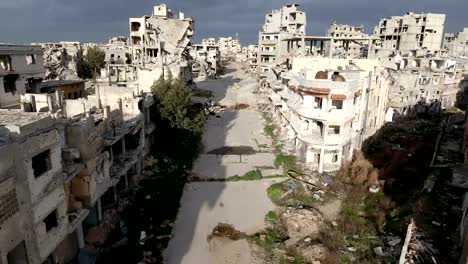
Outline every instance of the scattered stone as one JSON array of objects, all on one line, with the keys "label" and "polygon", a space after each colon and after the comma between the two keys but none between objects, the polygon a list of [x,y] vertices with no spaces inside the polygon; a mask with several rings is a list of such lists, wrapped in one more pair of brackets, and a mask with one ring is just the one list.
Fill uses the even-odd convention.
[{"label": "scattered stone", "polygon": [[432,221],[432,224],[436,226],[441,226],[441,224],[435,221]]},{"label": "scattered stone", "polygon": [[308,236],[305,240],[304,238],[304,242],[309,243],[313,240],[309,237]]},{"label": "scattered stone", "polygon": [[305,235],[309,235],[317,233],[319,230],[319,228],[323,222],[323,218],[321,214],[316,211],[312,211],[304,209],[298,209],[296,210],[291,210],[287,211],[281,215],[281,219],[284,224],[287,235],[291,238],[286,242],[289,244],[294,244],[301,240]]},{"label": "scattered stone", "polygon": [[299,253],[304,259],[306,263],[314,263],[316,261],[322,261],[326,260],[327,254],[327,249],[324,245],[320,244],[316,244],[316,245],[298,247],[297,249]]},{"label": "scattered stone", "polygon": [[335,221],[332,221],[331,223],[333,227],[337,227],[338,225],[339,224]]},{"label": "scattered stone", "polygon": [[385,254],[383,252],[383,248],[381,247],[375,247],[373,250],[376,255],[379,256],[385,256]]},{"label": "scattered stone", "polygon": [[207,237],[208,241],[209,241],[214,237],[224,237],[228,238],[232,240],[238,240],[246,237],[246,234],[235,229],[233,225],[228,224],[224,223],[219,223],[215,228],[214,226],[212,233]]},{"label": "scattered stone", "polygon": [[388,245],[393,247],[397,245],[401,242],[401,239],[400,238],[396,238],[396,239],[391,240],[387,243]]},{"label": "scattered stone", "polygon": [[347,250],[351,252],[356,252],[356,249],[353,247],[348,247]]},{"label": "scattered stone", "polygon": [[265,241],[266,239],[266,235],[260,235],[259,237],[261,241]]}]

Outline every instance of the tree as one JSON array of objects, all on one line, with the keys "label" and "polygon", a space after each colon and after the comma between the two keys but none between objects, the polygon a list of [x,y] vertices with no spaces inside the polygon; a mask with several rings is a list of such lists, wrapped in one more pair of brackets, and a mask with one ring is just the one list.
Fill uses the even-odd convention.
[{"label": "tree", "polygon": [[105,52],[100,49],[100,48],[96,46],[92,46],[94,47],[89,48],[86,55],[85,59],[85,63],[88,64],[94,76],[97,76],[101,69],[104,67],[105,63]]},{"label": "tree", "polygon": [[[185,82],[178,79],[173,79],[169,72],[166,80],[162,77],[152,86],[152,92],[156,102],[155,109],[150,116],[155,117],[156,126],[157,126],[155,142],[157,142],[156,151],[160,152],[164,152],[166,156],[186,161],[188,166],[198,151],[199,143],[203,132],[205,117],[203,111],[192,109],[191,102],[191,91],[186,87]],[[172,140],[159,140],[162,138],[169,138]]]}]

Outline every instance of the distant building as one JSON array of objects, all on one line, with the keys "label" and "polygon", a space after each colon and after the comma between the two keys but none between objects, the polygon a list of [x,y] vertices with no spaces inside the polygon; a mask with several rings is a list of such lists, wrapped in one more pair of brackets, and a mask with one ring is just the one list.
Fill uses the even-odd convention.
[{"label": "distant building", "polygon": [[443,37],[445,19],[446,15],[444,14],[424,13],[418,14],[410,12],[402,16],[393,16],[389,18],[384,18],[380,20],[378,25],[374,29],[374,38],[370,55],[372,57],[388,57],[396,54],[407,55],[417,50],[423,50],[429,53],[433,53],[438,52],[441,48]]},{"label": "distant building", "polygon": [[462,32],[456,33],[446,33],[444,36],[444,41],[443,48],[447,50],[449,55],[452,56],[464,57],[468,57],[468,28],[464,28]]},{"label": "distant building", "polygon": [[[333,57],[350,58],[366,58],[369,46],[369,35],[365,33],[363,26],[355,26],[332,23],[327,32],[327,36],[334,38],[336,37],[338,39],[333,39],[333,43],[331,52]],[[360,40],[352,40],[358,38]],[[349,38],[351,40],[346,40]]]},{"label": "distant building", "polygon": [[287,59],[287,48],[286,43],[282,41],[286,38],[294,36],[301,36],[305,35],[306,29],[306,14],[303,12],[298,10],[299,4],[293,4],[291,5],[284,6],[279,10],[275,10],[265,16],[265,23],[261,32],[259,32],[258,51],[258,72],[260,77],[265,77],[270,71],[270,66],[272,65],[284,63]]},{"label": "distant building", "polygon": [[140,89],[149,92],[152,85],[162,74],[167,74],[169,70],[174,77],[187,81],[192,81],[191,70],[191,63],[189,53],[189,49],[194,31],[194,19],[185,17],[181,12],[178,17],[174,15],[170,9],[164,4],[153,7],[153,13],[139,18],[129,18],[130,42],[130,46],[132,53],[131,63],[136,66],[137,81]]}]

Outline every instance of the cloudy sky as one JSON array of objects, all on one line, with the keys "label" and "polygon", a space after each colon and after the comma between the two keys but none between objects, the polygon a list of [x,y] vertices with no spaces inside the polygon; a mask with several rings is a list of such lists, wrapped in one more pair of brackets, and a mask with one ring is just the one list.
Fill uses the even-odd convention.
[{"label": "cloudy sky", "polygon": [[[128,17],[139,17],[151,13],[152,6],[163,2],[152,0],[0,0],[0,42],[15,43],[23,43],[68,40],[86,42],[106,42],[109,36],[128,35]],[[307,34],[324,34],[327,27],[331,22],[364,25],[368,33],[381,17],[387,17],[393,15],[399,15],[409,11],[420,12],[438,12],[447,14],[446,25],[446,32],[460,31],[464,27],[468,27],[468,0],[297,0],[302,10],[306,12],[308,21]],[[174,11],[181,11],[196,20],[196,40],[211,36],[218,37],[238,34],[243,44],[257,42],[258,33],[264,21],[265,14],[290,2],[275,0],[168,0],[164,2]]]}]

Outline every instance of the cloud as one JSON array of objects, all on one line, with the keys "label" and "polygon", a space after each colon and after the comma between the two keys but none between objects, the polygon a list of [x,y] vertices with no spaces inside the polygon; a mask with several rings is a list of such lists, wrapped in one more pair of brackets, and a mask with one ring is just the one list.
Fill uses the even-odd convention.
[{"label": "cloud", "polygon": [[[128,18],[146,15],[151,13],[153,5],[158,4],[153,0],[0,0],[0,38],[1,42],[21,43],[68,40],[75,40],[85,42],[102,42],[115,35],[128,35]],[[447,13],[446,32],[460,31],[464,26],[468,27],[468,19],[465,14],[468,9],[468,1],[464,0],[348,0],[298,0],[301,10],[306,12],[308,21],[307,30],[308,34],[324,34],[328,25],[332,22],[364,25],[369,33],[380,18],[403,14],[408,11],[443,13]],[[200,0],[195,1],[181,0],[168,0],[166,3],[171,9],[184,12],[187,16],[193,17],[196,22],[196,40],[211,36],[215,37],[233,35],[237,32],[244,44],[257,42],[258,33],[264,22],[265,14],[284,5],[285,1],[275,0]]]}]

